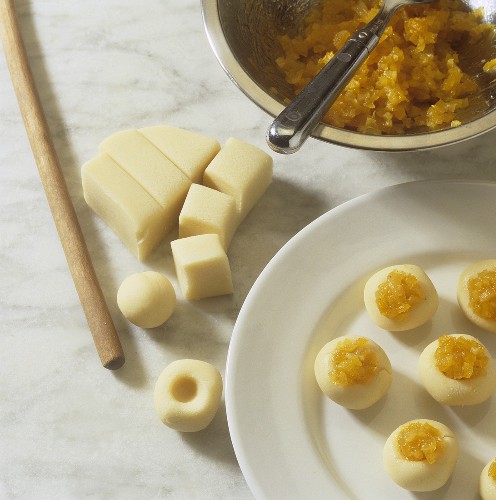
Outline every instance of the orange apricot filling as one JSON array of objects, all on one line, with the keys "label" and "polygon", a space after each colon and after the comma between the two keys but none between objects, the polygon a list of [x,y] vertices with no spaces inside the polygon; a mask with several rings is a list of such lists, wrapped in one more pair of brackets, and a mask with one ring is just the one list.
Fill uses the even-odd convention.
[{"label": "orange apricot filling", "polygon": [[467,284],[469,295],[469,304],[474,313],[481,318],[494,321],[496,318],[496,269],[486,269],[478,274],[478,275],[468,280]]},{"label": "orange apricot filling", "polygon": [[409,461],[426,461],[431,464],[435,463],[442,454],[444,450],[444,442],[442,434],[437,428],[426,422],[412,422],[402,427],[398,435],[397,441],[402,454]]},{"label": "orange apricot filling", "polygon": [[367,383],[373,378],[379,369],[379,360],[377,354],[370,347],[367,339],[360,337],[355,339],[345,339],[339,342],[332,354],[331,359],[331,369],[329,373],[330,379],[334,384],[345,386]]},{"label": "orange apricot filling", "polygon": [[483,71],[488,72],[492,71],[492,70],[496,69],[496,59],[492,59],[488,61],[483,65]]},{"label": "orange apricot filling", "polygon": [[493,460],[488,470],[488,476],[494,480],[496,480],[496,459],[494,460]]},{"label": "orange apricot filling", "polygon": [[[374,134],[401,134],[412,128],[434,129],[457,124],[456,112],[469,106],[469,96],[478,90],[477,82],[461,69],[459,62],[462,47],[474,44],[487,34],[489,39],[495,27],[482,21],[482,12],[478,10],[470,12],[460,0],[439,0],[433,4],[404,7],[396,13],[382,36],[378,45],[360,68],[325,116],[324,121],[333,126]],[[322,0],[309,14],[304,21],[303,29],[297,35],[283,34],[278,39],[282,53],[275,61],[287,81],[299,93],[345,43],[352,33],[366,24],[377,14],[381,2],[377,0]]]},{"label": "orange apricot filling", "polygon": [[449,378],[456,380],[465,379],[472,379],[485,374],[487,365],[489,360],[482,345],[475,340],[466,338],[462,336],[458,337],[444,335],[438,339],[438,346],[435,352],[435,359],[436,367],[445,375]]},{"label": "orange apricot filling", "polygon": [[397,318],[409,311],[413,307],[425,299],[425,293],[417,278],[412,274],[401,271],[395,270],[388,274],[386,281],[380,284],[375,294],[377,306],[381,314],[391,319]]}]

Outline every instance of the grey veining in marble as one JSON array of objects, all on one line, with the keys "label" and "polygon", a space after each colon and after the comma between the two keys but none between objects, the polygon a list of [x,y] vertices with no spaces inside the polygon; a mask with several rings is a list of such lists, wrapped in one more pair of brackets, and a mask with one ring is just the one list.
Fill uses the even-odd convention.
[{"label": "grey veining in marble", "polygon": [[80,181],[80,166],[95,154],[98,144],[106,135],[124,128],[166,123],[212,135],[222,142],[233,135],[267,150],[264,135],[270,119],[240,93],[224,74],[207,44],[198,0],[139,0],[66,2],[58,0],[21,0],[17,3],[25,44],[67,182],[98,274],[126,352],[127,363],[114,374],[100,367],[57,237],[19,113],[3,54],[0,59],[0,315],[2,322],[0,341],[0,426],[0,497],[21,499],[86,498],[251,498],[230,443],[224,403],[210,427],[198,434],[182,435],[162,426],[152,406],[153,385],[161,370],[172,360],[190,356],[213,363],[224,373],[230,335],[243,301],[260,272],[281,247],[304,226],[328,210],[359,195],[393,184],[419,179],[464,178],[496,181],[494,150],[495,132],[458,145],[429,152],[391,155],[348,150],[313,140],[292,157],[275,157],[274,183],[239,229],[229,251],[235,288],[234,296],[189,303],[180,298],[175,314],[163,327],[146,332],[124,321],[116,306],[116,289],[127,275],[149,267],[169,275],[177,289],[168,239],[147,263],[138,263],[104,224],[85,206]]}]

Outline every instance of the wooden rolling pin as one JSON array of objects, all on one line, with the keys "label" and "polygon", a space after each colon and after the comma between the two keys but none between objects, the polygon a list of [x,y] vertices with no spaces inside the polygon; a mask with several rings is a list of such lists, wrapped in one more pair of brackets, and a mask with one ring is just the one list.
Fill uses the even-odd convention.
[{"label": "wooden rolling pin", "polygon": [[20,109],[46,195],[66,258],[97,350],[104,367],[114,370],[122,366],[124,362],[123,350],[95,273],[60,166],[30,69],[28,63],[17,20],[13,0],[0,0],[0,32],[9,69]]}]

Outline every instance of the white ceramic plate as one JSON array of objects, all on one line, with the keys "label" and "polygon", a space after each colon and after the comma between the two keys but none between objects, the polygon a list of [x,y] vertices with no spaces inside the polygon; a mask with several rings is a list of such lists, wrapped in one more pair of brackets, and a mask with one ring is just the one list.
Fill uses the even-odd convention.
[{"label": "white ceramic plate", "polygon": [[[456,302],[456,287],[459,274],[471,262],[486,258],[496,258],[496,184],[440,181],[409,183],[382,190],[346,203],[317,219],[292,239],[274,258],[260,276],[247,297],[235,327],[229,351],[226,378],[226,398],[229,427],[236,454],[247,482],[256,498],[285,499],[375,499],[430,498],[469,499],[478,498],[478,479],[483,466],[496,455],[496,394],[487,402],[473,407],[449,408],[436,403],[421,386],[417,374],[418,356],[426,345],[443,333],[466,333],[476,336],[496,355],[496,335],[480,330],[465,319]],[[385,349],[393,365],[394,379],[387,397],[366,410],[349,411],[323,397],[314,379],[313,364],[317,352],[331,338],[346,334],[357,334],[371,337]],[[382,468],[382,449],[386,438],[399,425],[413,418],[431,418],[443,422],[454,430],[459,440],[460,456],[451,480],[439,491],[419,495],[405,491],[393,483]],[[378,269],[396,263],[420,264],[432,279],[440,295],[440,306],[432,321],[416,330],[396,334],[381,330],[372,323],[363,306],[363,286],[367,278]]]}]

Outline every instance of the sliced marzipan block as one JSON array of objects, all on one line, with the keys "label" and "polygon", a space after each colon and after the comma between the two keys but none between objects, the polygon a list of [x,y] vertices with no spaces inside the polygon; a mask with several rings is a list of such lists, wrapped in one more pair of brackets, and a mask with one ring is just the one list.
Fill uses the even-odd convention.
[{"label": "sliced marzipan block", "polygon": [[220,149],[220,145],[218,141],[210,137],[187,130],[165,125],[158,125],[139,129],[139,131],[166,156],[194,183],[201,183],[204,170]]},{"label": "sliced marzipan block", "polygon": [[85,201],[115,232],[124,243],[138,259],[143,260],[148,256],[164,237],[165,221],[167,215],[163,208],[132,178],[115,162],[107,154],[101,154],[82,165],[82,182]]},{"label": "sliced marzipan block", "polygon": [[118,132],[107,138],[100,145],[100,150],[106,153],[147,191],[165,210],[168,215],[165,232],[177,225],[178,217],[191,182],[176,166],[140,133],[135,129]]},{"label": "sliced marzipan block", "polygon": [[217,234],[224,249],[227,249],[236,230],[238,221],[235,202],[232,197],[221,192],[198,184],[192,184],[189,190],[182,209],[179,216],[179,238],[181,238],[203,234]]},{"label": "sliced marzipan block", "polygon": [[172,252],[178,281],[185,299],[194,300],[233,293],[231,272],[228,258],[220,242],[218,235],[214,234],[204,234],[176,240],[171,242]]},{"label": "sliced marzipan block", "polygon": [[255,146],[234,138],[230,138],[204,171],[203,184],[231,196],[235,199],[240,222],[245,217],[266,190],[271,182],[273,161],[270,156]]}]

